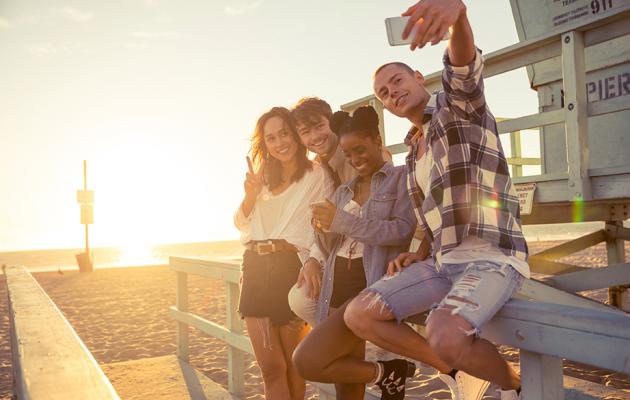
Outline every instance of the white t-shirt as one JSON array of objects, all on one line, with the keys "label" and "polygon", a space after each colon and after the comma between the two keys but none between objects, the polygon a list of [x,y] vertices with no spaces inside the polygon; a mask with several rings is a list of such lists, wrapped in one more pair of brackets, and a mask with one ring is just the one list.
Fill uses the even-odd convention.
[{"label": "white t-shirt", "polygon": [[312,250],[316,249],[314,232],[311,226],[312,213],[310,207],[311,203],[321,201],[331,196],[333,189],[333,183],[321,166],[314,164],[312,171],[307,171],[302,178],[277,195],[273,195],[265,185],[261,191],[250,214],[246,218],[240,205],[234,217],[235,226],[241,231],[241,243],[245,244],[251,241],[256,241],[274,239],[283,239],[292,244],[298,249],[298,255],[303,264],[307,260]]}]

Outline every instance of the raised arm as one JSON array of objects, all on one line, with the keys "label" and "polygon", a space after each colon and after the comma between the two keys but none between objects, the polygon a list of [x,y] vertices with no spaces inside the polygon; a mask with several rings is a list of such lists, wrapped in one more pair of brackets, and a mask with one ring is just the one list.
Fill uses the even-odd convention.
[{"label": "raised arm", "polygon": [[461,3],[462,9],[456,21],[451,28],[451,35],[447,49],[450,61],[452,65],[457,67],[461,66],[465,66],[471,63],[475,59],[476,50],[473,33],[466,14],[466,7]]}]

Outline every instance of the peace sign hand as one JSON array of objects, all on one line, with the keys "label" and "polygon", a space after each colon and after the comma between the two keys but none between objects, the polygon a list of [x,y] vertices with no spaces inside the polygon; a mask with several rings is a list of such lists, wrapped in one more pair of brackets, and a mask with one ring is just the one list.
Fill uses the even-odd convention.
[{"label": "peace sign hand", "polygon": [[252,198],[256,198],[262,189],[263,185],[264,160],[261,164],[257,172],[254,172],[252,161],[248,155],[246,158],[248,165],[248,170],[244,184],[244,189],[247,197]]}]

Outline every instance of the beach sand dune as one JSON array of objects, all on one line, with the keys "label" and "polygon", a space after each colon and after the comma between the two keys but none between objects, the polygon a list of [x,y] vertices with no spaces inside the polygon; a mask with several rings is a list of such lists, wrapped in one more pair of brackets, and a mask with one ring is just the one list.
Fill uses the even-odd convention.
[{"label": "beach sand dune", "polygon": [[[89,274],[44,272],[34,274],[37,280],[57,305],[100,364],[105,364],[175,354],[175,323],[168,315],[168,308],[175,303],[175,274],[165,266],[102,269]],[[191,364],[207,376],[224,386],[227,382],[227,349],[223,343],[191,329],[190,345]],[[221,281],[189,276],[189,294],[190,310],[194,313],[221,324],[225,324],[225,284]],[[11,388],[11,375],[10,344],[8,338],[8,320],[4,276],[0,275],[0,366],[0,398],[10,398]],[[606,385],[625,389],[630,396],[630,379],[627,375],[594,369],[566,362],[564,373]],[[410,383],[411,393],[425,392],[425,396],[413,398],[448,399],[448,393],[436,379],[434,370],[423,368],[423,374]],[[245,374],[247,399],[262,399],[262,382],[259,369],[252,356],[247,356],[247,368]],[[562,260],[585,266],[604,266],[606,250],[604,244]],[[533,254],[555,243],[552,242],[530,243]],[[505,348],[504,352],[511,361],[517,362],[518,356],[514,349]],[[606,298],[606,291],[595,291],[589,294],[601,300]],[[315,398],[314,391],[310,387],[308,398]],[[630,260],[630,246],[626,246],[626,257]]]}]

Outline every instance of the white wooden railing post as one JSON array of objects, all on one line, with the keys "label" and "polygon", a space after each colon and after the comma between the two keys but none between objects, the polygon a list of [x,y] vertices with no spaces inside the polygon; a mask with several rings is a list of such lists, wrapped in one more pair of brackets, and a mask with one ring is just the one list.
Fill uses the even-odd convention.
[{"label": "white wooden railing post", "polygon": [[[514,131],[509,133],[511,148],[511,158],[518,159],[522,158],[521,143],[521,134],[520,130],[518,131]],[[522,164],[512,164],[512,171],[513,177],[519,177],[523,176],[523,168]]]},{"label": "white wooden railing post", "polygon": [[[184,361],[189,361],[189,329],[187,323],[178,321],[176,331],[177,357]],[[176,301],[176,306],[179,311],[184,312],[188,312],[188,295],[187,278],[188,274],[184,272],[177,272]]]},{"label": "white wooden railing post", "polygon": [[562,69],[565,100],[564,102],[565,118],[566,142],[568,169],[568,177],[569,193],[573,199],[592,200],[590,180],[588,171],[589,165],[588,118],[586,90],[586,81],[584,45],[584,33],[577,31],[572,31],[562,35]]},{"label": "white wooden railing post", "polygon": [[564,400],[563,375],[563,370],[562,359],[555,357],[537,353],[521,350],[520,357],[522,396],[523,400]]},{"label": "white wooden railing post", "polygon": [[[234,346],[228,346],[228,390],[232,393],[240,397],[244,396],[244,371],[245,361],[244,359],[245,353]],[[243,323],[238,312],[238,305],[240,289],[238,284],[233,282],[227,281],[226,320],[227,328],[233,333],[243,334]]]}]

